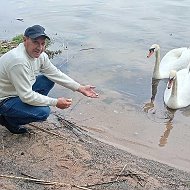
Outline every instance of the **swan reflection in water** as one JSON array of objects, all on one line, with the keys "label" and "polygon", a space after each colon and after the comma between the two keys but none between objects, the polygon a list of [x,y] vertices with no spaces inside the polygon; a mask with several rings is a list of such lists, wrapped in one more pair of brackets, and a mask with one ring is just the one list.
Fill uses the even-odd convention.
[{"label": "swan reflection in water", "polygon": [[164,118],[169,120],[165,122],[164,122],[166,127],[164,132],[160,139],[159,144],[160,147],[164,147],[167,143],[168,138],[171,131],[173,127],[173,121],[174,115],[176,111],[177,110],[173,110],[167,107],[165,108],[169,111],[167,112],[168,116],[168,117]]},{"label": "swan reflection in water", "polygon": [[150,101],[151,102],[146,103],[143,108],[143,110],[147,113],[152,110],[154,109],[154,102],[157,92],[158,85],[160,81],[160,79],[158,79],[152,78],[152,95]]},{"label": "swan reflection in water", "polygon": [[[164,116],[162,118],[164,121],[165,126],[165,130],[161,136],[158,144],[160,147],[164,147],[167,143],[169,135],[173,127],[173,123],[174,115],[176,111],[176,110],[171,109],[164,105],[164,109],[166,109],[166,111],[164,111]],[[146,103],[143,108],[143,111],[147,113],[150,113],[155,115],[156,113],[154,102],[158,91],[158,87],[160,80],[161,79],[158,79],[152,78],[152,92],[150,102]]]}]

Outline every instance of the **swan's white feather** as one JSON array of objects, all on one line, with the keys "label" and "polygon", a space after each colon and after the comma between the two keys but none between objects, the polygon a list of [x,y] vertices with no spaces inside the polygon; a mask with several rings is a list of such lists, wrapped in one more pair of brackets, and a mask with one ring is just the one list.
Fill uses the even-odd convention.
[{"label": "swan's white feather", "polygon": [[188,67],[177,72],[176,73],[176,78],[173,80],[177,80],[177,91],[173,91],[175,90],[173,87],[173,86],[169,89],[166,87],[164,94],[164,101],[167,106],[172,109],[177,109],[189,106],[190,104],[190,78],[189,65]]},{"label": "swan's white feather", "polygon": [[[155,68],[156,68],[156,64],[159,64],[159,67],[156,69],[154,70],[153,77],[154,78],[158,79],[169,78],[169,74],[171,70],[175,70],[178,71],[186,67],[190,62],[190,49],[186,47],[180,47],[182,48],[177,48],[169,51],[161,60],[161,62],[159,59],[157,63],[155,63]],[[150,47],[153,48],[155,48],[156,56],[160,57],[160,48],[158,44],[154,44]]]}]

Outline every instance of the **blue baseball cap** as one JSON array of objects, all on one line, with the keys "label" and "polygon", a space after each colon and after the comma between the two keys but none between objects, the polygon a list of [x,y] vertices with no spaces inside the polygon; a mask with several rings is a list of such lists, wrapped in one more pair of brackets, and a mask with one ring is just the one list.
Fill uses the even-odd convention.
[{"label": "blue baseball cap", "polygon": [[35,39],[41,36],[45,36],[44,37],[49,39],[50,41],[50,39],[45,32],[45,28],[41,27],[43,26],[37,25],[33,25],[35,26],[28,27],[25,31],[24,36],[28,37],[32,39]]}]

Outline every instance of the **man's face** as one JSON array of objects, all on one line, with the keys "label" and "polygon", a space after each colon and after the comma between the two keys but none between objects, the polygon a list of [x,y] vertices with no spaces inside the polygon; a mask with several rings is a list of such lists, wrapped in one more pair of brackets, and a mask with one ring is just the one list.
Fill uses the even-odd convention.
[{"label": "man's face", "polygon": [[42,36],[35,39],[32,39],[28,37],[24,37],[24,43],[26,50],[30,57],[34,58],[38,58],[40,55],[45,49],[45,37]]}]

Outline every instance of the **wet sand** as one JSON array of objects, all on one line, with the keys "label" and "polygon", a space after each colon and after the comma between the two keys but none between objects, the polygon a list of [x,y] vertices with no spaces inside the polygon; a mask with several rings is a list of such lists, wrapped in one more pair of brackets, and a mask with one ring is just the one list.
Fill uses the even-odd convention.
[{"label": "wet sand", "polygon": [[[189,135],[185,132],[188,131],[187,119],[182,123],[177,121],[171,121],[170,119],[173,112],[160,111],[159,109],[153,108],[150,113],[145,112],[143,106],[141,109],[137,104],[135,107],[134,102],[126,102],[119,93],[109,92],[109,97],[107,97],[108,92],[100,92],[100,100],[87,100],[77,95],[74,99],[73,107],[65,113],[66,118],[71,118],[79,125],[84,125],[93,137],[101,141],[127,151],[138,156],[165,163],[180,169],[190,172],[190,159],[189,161],[190,150],[187,148],[189,141],[188,142]],[[112,103],[106,103],[110,101]],[[168,119],[164,117],[169,117]]]}]

